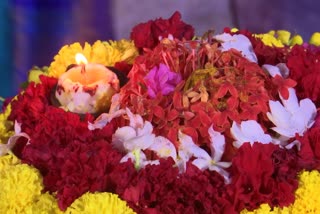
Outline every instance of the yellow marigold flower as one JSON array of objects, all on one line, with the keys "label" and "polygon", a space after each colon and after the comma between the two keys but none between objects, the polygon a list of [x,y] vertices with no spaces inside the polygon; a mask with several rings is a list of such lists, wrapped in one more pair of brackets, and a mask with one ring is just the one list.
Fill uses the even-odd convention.
[{"label": "yellow marigold flower", "polygon": [[111,214],[117,213],[126,214],[133,214],[135,213],[132,209],[127,206],[126,202],[118,198],[118,195],[110,193],[86,193],[72,203],[70,207],[67,209],[66,213],[75,214],[80,214],[84,213],[89,214],[94,214],[98,213]]},{"label": "yellow marigold flower", "polygon": [[232,28],[231,31],[232,32],[234,33],[239,31],[238,28]]},{"label": "yellow marigold flower", "polygon": [[128,63],[132,63],[134,59],[138,54],[138,52],[134,45],[133,41],[126,40],[122,39],[124,40],[114,41],[102,42],[98,40],[92,46],[86,42],[83,48],[79,43],[76,43],[62,47],[56,56],[48,69],[48,75],[56,78],[66,71],[67,67],[72,64],[76,64],[75,57],[76,53],[82,53],[90,63],[97,63],[102,64],[106,66],[114,66],[116,62],[122,61],[126,61]]},{"label": "yellow marigold flower", "polygon": [[300,35],[296,35],[292,37],[290,41],[290,46],[293,46],[297,44],[298,45],[302,45],[303,44],[303,40],[301,36]]},{"label": "yellow marigold flower", "polygon": [[260,38],[263,43],[268,46],[280,47],[284,47],[283,43],[281,41],[274,37],[275,36],[269,33],[266,34],[257,34],[253,35],[257,38]]},{"label": "yellow marigold flower", "polygon": [[16,156],[11,153],[9,153],[3,156],[0,156],[0,172],[6,168],[7,167],[19,164],[20,162],[20,161]]},{"label": "yellow marigold flower", "polygon": [[309,43],[315,45],[316,46],[320,46],[320,32],[317,32],[313,33],[310,39]]},{"label": "yellow marigold flower", "polygon": [[41,176],[38,171],[34,168],[26,164],[19,164],[15,165],[9,166],[0,171],[0,184],[1,188],[0,195],[0,213],[24,213],[23,210],[28,204],[33,203],[36,198],[41,195],[42,185],[42,180]]},{"label": "yellow marigold flower", "polygon": [[13,127],[13,123],[12,121],[8,121],[7,119],[11,112],[11,105],[9,104],[6,108],[6,110],[2,113],[0,113],[0,143],[7,143],[8,140],[10,136],[12,136],[14,134]]},{"label": "yellow marigold flower", "polygon": [[294,203],[291,207],[291,213],[293,214],[308,213],[320,213],[320,196],[319,198],[320,192],[320,173],[316,170],[309,172],[305,171],[300,174],[299,188],[297,189],[295,194],[296,198],[295,202]]},{"label": "yellow marigold flower", "polygon": [[37,200],[27,206],[24,211],[25,214],[35,214],[33,213],[42,214],[49,214],[47,213],[54,214],[62,214],[63,212],[59,209],[58,204],[56,198],[52,195],[48,193],[44,193],[37,198]]},{"label": "yellow marigold flower", "polygon": [[29,84],[31,82],[39,83],[41,82],[39,78],[40,75],[48,75],[48,68],[49,67],[45,66],[41,68],[37,66],[35,66],[30,70],[29,71],[28,76],[28,80]]},{"label": "yellow marigold flower", "polygon": [[291,46],[293,46],[297,44],[300,45],[303,43],[303,40],[301,36],[297,34],[292,37],[290,32],[285,30],[278,30],[276,31],[272,30],[265,34],[258,34],[254,35],[255,37],[260,38],[265,45],[279,47],[284,47],[284,45]]},{"label": "yellow marigold flower", "polygon": [[277,39],[280,40],[283,44],[288,45],[290,44],[290,40],[291,34],[289,31],[283,30],[278,30],[276,31]]},{"label": "yellow marigold flower", "polygon": [[241,211],[241,214],[288,214],[290,213],[288,208],[283,208],[283,209],[276,207],[273,208],[273,209],[267,204],[261,204],[259,208],[255,210],[251,211],[246,210],[246,209]]}]

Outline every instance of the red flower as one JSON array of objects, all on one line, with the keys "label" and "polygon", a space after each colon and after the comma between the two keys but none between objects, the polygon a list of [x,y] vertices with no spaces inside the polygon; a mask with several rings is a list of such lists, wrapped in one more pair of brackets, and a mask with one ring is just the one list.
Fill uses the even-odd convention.
[{"label": "red flower", "polygon": [[[249,143],[245,143],[239,148],[238,152],[232,161],[231,173],[232,177],[232,183],[229,185],[227,190],[234,199],[234,206],[236,210],[240,212],[242,209],[246,208],[250,210],[257,208],[262,203],[269,203],[270,206],[286,206],[294,201],[294,191],[297,187],[297,181],[295,177],[291,178],[290,175],[296,176],[297,172],[295,169],[291,170],[289,161],[285,161],[277,156],[273,157],[273,154],[279,150],[278,146],[271,144],[265,144],[255,143],[251,146]],[[284,176],[290,177],[290,183]],[[284,149],[282,152],[286,152]],[[289,170],[289,176],[287,174]]]},{"label": "red flower", "polygon": [[278,90],[282,97],[287,100],[289,97],[289,93],[288,88],[292,88],[296,86],[297,84],[294,80],[290,79],[285,79],[280,76],[281,75],[276,75],[272,80],[273,84],[278,87]]},{"label": "red flower", "polygon": [[41,75],[40,77],[42,84],[36,84],[33,82],[30,83],[23,93],[20,93],[17,97],[17,99],[12,101],[12,110],[10,115],[8,119],[13,121],[17,121],[22,124],[22,131],[23,131],[29,134],[32,133],[34,128],[37,124],[43,117],[43,115],[50,103],[50,96],[54,87],[57,83],[57,79]]},{"label": "red flower", "polygon": [[320,49],[315,49],[311,47],[305,47],[296,45],[292,49],[287,59],[287,65],[290,71],[290,77],[298,83],[296,90],[297,90],[297,94],[299,98],[310,98],[316,105],[318,108],[320,105],[320,88],[318,87],[320,84]]},{"label": "red flower", "polygon": [[320,170],[320,127],[314,127],[306,131],[303,136],[296,136],[296,137],[299,141],[301,144],[301,148],[298,154],[299,154],[300,160],[300,165],[309,170],[313,169],[317,169]]},{"label": "red flower", "polygon": [[212,213],[235,213],[230,202],[224,195],[225,187],[224,180],[217,172],[202,171],[190,163],[188,163],[186,172],[182,174],[178,174],[178,170],[176,166],[174,168],[172,159],[160,160],[160,165],[146,166],[146,168],[140,170],[137,176],[132,181],[122,196],[137,213],[166,213],[170,214],[179,213],[199,213],[203,214]]},{"label": "red flower", "polygon": [[159,39],[163,38],[167,38],[171,34],[175,38],[180,40],[183,38],[190,40],[194,34],[194,30],[192,26],[185,23],[181,20],[181,15],[179,12],[175,12],[169,19],[165,19],[159,18],[154,21],[150,21],[146,23],[139,24],[133,28],[131,34],[131,38],[134,42],[137,48],[147,48],[151,49],[155,47],[159,43]]}]

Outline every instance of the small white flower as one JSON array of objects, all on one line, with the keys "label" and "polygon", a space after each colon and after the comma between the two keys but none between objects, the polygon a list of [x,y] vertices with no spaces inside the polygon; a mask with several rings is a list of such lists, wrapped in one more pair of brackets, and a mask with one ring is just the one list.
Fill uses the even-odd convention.
[{"label": "small white flower", "polygon": [[8,139],[8,143],[6,144],[0,144],[0,157],[6,155],[15,145],[19,138],[23,137],[27,139],[27,144],[29,144],[30,140],[30,139],[29,135],[23,132],[21,132],[21,124],[16,121],[15,122],[14,126],[15,134]]},{"label": "small white flower", "polygon": [[211,171],[215,171],[222,175],[225,179],[227,184],[229,181],[229,176],[228,172],[223,169],[230,167],[231,163],[229,162],[221,162],[221,158],[223,154],[225,146],[225,140],[224,136],[217,132],[213,130],[212,125],[208,131],[211,138],[211,156],[203,149],[198,146],[193,142],[191,137],[180,132],[179,133],[179,138],[181,143],[181,147],[179,151],[180,156],[184,157],[185,164],[192,156],[196,158],[192,163],[196,166],[201,170],[209,169]]},{"label": "small white flower", "polygon": [[152,165],[157,165],[161,163],[157,160],[151,161],[147,160],[146,156],[141,150],[137,149],[131,152],[127,153],[120,161],[120,163],[123,163],[129,161],[130,158],[133,162],[136,169],[140,169],[145,167],[145,166],[149,164]]},{"label": "small white flower", "polygon": [[261,127],[256,121],[252,120],[247,120],[249,121],[242,121],[240,125],[233,121],[233,122],[232,126],[230,130],[233,137],[236,141],[232,144],[237,148],[239,148],[243,144],[247,142],[248,142],[252,145],[255,142],[259,142],[265,144],[272,142],[272,139],[270,135],[264,133],[263,129]]},{"label": "small white flower", "polygon": [[211,156],[209,156],[207,152],[203,153],[202,152],[202,156],[195,156],[198,158],[193,161],[193,164],[197,166],[199,169],[203,170],[208,169],[211,171],[215,171],[217,172],[224,177],[226,183],[229,183],[230,181],[228,172],[223,169],[231,166],[231,162],[221,162],[221,159],[225,149],[225,137],[220,133],[215,131],[212,126],[208,129],[208,130],[211,140],[210,148],[211,150]]},{"label": "small white flower", "polygon": [[176,149],[174,145],[171,141],[166,138],[161,136],[157,136],[154,141],[154,142],[148,149],[153,151],[161,158],[163,158],[172,157],[176,162],[177,158],[177,153]]},{"label": "small white flower", "polygon": [[271,75],[269,76],[275,77],[277,75],[282,76],[280,77],[287,78],[289,75],[289,70],[285,63],[280,63],[275,66],[267,64],[265,64],[261,67],[265,70]]},{"label": "small white flower", "polygon": [[289,97],[286,101],[280,94],[280,97],[282,104],[278,101],[274,101],[270,100],[269,102],[270,112],[267,113],[267,116],[269,119],[276,127],[271,128],[285,138],[291,138],[298,134],[302,136],[305,131],[312,126],[315,120],[316,114],[316,107],[314,103],[308,98],[304,99],[299,102],[298,101],[294,88],[289,88]]},{"label": "small white flower", "polygon": [[155,141],[155,135],[152,133],[153,129],[152,124],[148,121],[143,122],[143,118],[139,115],[135,115],[128,109],[126,109],[128,115],[130,120],[130,125],[118,128],[112,137],[112,142],[113,146],[119,150],[128,153],[121,161],[128,160],[130,157],[135,164],[137,169],[142,167],[149,163],[142,157],[145,157],[142,150],[148,149]]},{"label": "small white flower", "polygon": [[223,52],[231,49],[235,49],[242,53],[242,55],[250,61],[252,62],[256,62],[258,61],[253,49],[252,45],[250,41],[246,36],[242,35],[231,35],[227,33],[222,33],[224,34],[216,35],[214,38],[221,42],[221,48],[220,48]]}]

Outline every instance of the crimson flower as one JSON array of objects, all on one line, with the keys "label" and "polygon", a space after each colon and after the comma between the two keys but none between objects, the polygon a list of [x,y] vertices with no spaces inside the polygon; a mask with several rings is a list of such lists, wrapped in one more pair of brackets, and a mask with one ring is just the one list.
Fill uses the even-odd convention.
[{"label": "crimson flower", "polygon": [[[251,210],[255,209],[262,203],[267,203],[271,206],[284,206],[288,205],[294,201],[294,192],[297,187],[297,179],[294,177],[292,182],[288,183],[286,179],[282,179],[287,171],[283,171],[283,169],[289,169],[288,162],[281,163],[281,159],[273,160],[273,155],[279,148],[278,146],[271,144],[254,143],[252,146],[248,143],[244,143],[239,149],[232,161],[231,171],[232,181],[227,190],[233,198],[233,205],[238,212],[245,208]],[[298,171],[294,171],[295,177]],[[278,162],[278,166],[274,164]]]},{"label": "crimson flower", "polygon": [[169,19],[164,19],[160,18],[153,21],[150,21],[146,23],[141,23],[135,26],[132,30],[130,38],[135,41],[134,42],[137,48],[147,48],[152,49],[158,44],[160,39],[166,38],[171,35],[172,37],[180,40],[184,38],[188,40],[192,39],[194,33],[194,29],[192,26],[185,23],[181,20],[181,15],[179,12],[175,12]]}]

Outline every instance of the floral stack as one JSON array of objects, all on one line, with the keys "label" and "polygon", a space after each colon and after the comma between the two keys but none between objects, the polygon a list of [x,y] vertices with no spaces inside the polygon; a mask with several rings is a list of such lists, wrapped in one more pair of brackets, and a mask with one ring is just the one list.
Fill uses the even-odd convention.
[{"label": "floral stack", "polygon": [[[15,97],[6,100],[0,118],[0,213],[185,213],[320,213],[320,184],[320,60],[319,33],[314,34],[309,43],[303,42],[299,35],[292,36],[286,31],[271,31],[265,34],[254,34],[247,31],[226,28],[220,35],[209,32],[201,37],[194,36],[194,27],[181,21],[181,15],[177,11],[168,19],[161,18],[136,25],[131,32],[131,40],[100,41],[82,46],[78,43],[65,46],[58,53],[49,67],[31,69],[26,87]],[[82,60],[74,59],[80,55]]]}]

